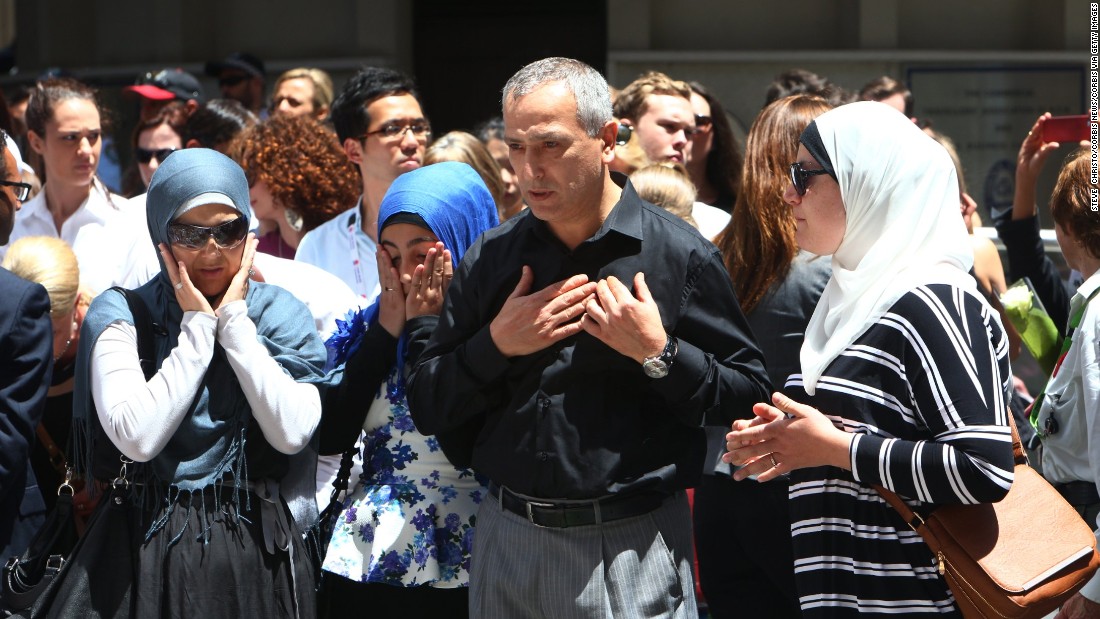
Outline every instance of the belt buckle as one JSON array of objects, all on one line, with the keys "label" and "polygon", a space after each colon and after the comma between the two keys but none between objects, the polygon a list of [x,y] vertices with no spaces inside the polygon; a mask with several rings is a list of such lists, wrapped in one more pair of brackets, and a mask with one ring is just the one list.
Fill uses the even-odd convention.
[{"label": "belt buckle", "polygon": [[546,508],[554,508],[556,505],[549,503],[545,503],[530,501],[525,501],[526,514],[529,522],[534,525],[541,528],[552,528],[545,525],[542,525],[534,521],[533,515],[532,506]]}]

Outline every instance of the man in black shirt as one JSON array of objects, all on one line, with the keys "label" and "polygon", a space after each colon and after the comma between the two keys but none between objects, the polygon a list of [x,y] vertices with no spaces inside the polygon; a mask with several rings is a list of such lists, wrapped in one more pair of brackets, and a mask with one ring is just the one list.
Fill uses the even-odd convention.
[{"label": "man in black shirt", "polygon": [[593,69],[573,59],[551,58],[526,66],[504,87],[505,142],[529,211],[486,233],[466,254],[451,283],[437,328],[424,350],[423,326],[410,320],[410,359],[419,359],[408,383],[409,410],[422,433],[470,437],[463,458],[491,480],[490,495],[479,511],[471,575],[471,615],[519,617],[602,616],[696,616],[691,569],[691,521],[684,491],[699,479],[705,454],[704,424],[729,426],[735,417],[750,417],[752,404],[767,398],[769,387],[761,358],[715,247],[679,219],[639,199],[625,178],[610,176],[616,133],[606,81]]}]

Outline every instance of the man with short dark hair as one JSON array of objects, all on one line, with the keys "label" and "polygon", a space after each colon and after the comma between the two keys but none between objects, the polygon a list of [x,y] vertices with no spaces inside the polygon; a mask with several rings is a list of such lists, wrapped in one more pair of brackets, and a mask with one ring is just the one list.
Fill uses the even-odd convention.
[{"label": "man with short dark hair", "polygon": [[266,112],[264,91],[266,76],[264,63],[254,55],[242,52],[236,52],[219,61],[206,62],[205,70],[206,74],[217,79],[223,97],[239,101],[247,109],[262,119],[266,117]]},{"label": "man with short dark hair", "polygon": [[347,157],[361,171],[362,193],[357,207],[334,218],[308,233],[299,244],[295,259],[313,264],[336,275],[349,284],[366,305],[372,302],[379,292],[376,255],[377,213],[382,199],[391,184],[399,175],[420,167],[431,133],[430,126],[423,113],[413,81],[407,76],[391,69],[367,67],[352,77],[331,105],[330,118]]},{"label": "man with short dark hair", "polygon": [[693,586],[691,520],[685,492],[700,477],[706,452],[703,424],[729,426],[735,417],[750,417],[752,405],[767,398],[769,387],[762,361],[717,250],[685,222],[640,199],[626,178],[610,174],[617,132],[606,82],[594,69],[574,59],[550,58],[523,67],[503,90],[505,139],[528,210],[483,235],[457,266],[433,335],[430,317],[413,318],[406,326],[410,359],[418,359],[407,384],[410,411],[419,430],[449,444],[448,457],[472,461],[473,467],[491,480],[489,496],[479,510],[471,573],[471,617],[697,617]]}]

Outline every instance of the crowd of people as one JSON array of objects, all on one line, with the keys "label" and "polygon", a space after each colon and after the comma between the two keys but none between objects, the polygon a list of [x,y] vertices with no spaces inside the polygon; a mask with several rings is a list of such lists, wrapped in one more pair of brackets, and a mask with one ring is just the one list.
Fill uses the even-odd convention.
[{"label": "crowd of people", "polygon": [[[363,67],[338,89],[320,68],[291,68],[268,86],[261,60],[242,52],[205,66],[223,96],[208,100],[199,79],[177,68],[151,72],[125,90],[141,111],[130,142],[133,166],[102,180],[107,114],[92,88],[69,77],[44,79],[0,107],[4,164],[0,178],[0,559],[22,554],[57,500],[58,486],[70,484],[80,525],[92,535],[120,457],[133,493],[108,495],[127,508],[130,542],[103,550],[134,569],[96,574],[98,584],[128,579],[124,616],[338,616],[357,606],[388,616],[561,617],[753,617],[960,616],[953,597],[928,548],[874,488],[885,486],[917,508],[998,501],[1012,484],[1011,422],[1039,449],[1043,473],[1094,528],[1100,509],[1100,423],[1100,219],[1092,209],[1087,150],[1066,159],[1049,204],[1066,261],[1082,280],[1075,290],[1061,278],[1039,241],[1036,177],[1059,143],[1043,142],[1044,114],[1021,143],[1011,219],[995,222],[1008,253],[1007,274],[992,243],[973,234],[976,207],[951,140],[912,118],[912,94],[895,79],[877,77],[855,94],[803,69],[778,75],[741,148],[720,100],[704,85],[649,71],[618,90],[581,61],[551,57],[522,67],[502,88],[502,114],[466,131],[434,135],[413,79],[391,68]],[[1028,277],[1065,341],[1061,360],[1035,403],[1010,370],[1021,345],[1000,301],[1008,281]],[[1100,617],[1099,580],[1069,600],[1059,617]],[[318,523],[334,487],[338,498],[326,527]]]}]

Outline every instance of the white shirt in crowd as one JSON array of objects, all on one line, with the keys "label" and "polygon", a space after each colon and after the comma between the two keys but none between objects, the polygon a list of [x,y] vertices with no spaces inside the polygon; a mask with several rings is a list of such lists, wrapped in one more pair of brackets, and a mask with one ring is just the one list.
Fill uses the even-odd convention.
[{"label": "white shirt in crowd", "polygon": [[692,217],[696,222],[700,233],[707,239],[713,241],[718,234],[723,230],[731,219],[731,215],[725,211],[716,207],[697,201],[693,204],[692,213]]},{"label": "white shirt in crowd", "polygon": [[[45,190],[24,204],[17,213],[9,244],[23,237],[44,236],[63,239],[71,246],[78,261],[82,283],[96,293],[116,285],[124,285],[130,278],[130,272],[134,265],[134,249],[141,239],[138,233],[138,219],[144,228],[144,210],[137,211],[126,198],[108,193],[101,184],[95,183],[87,198],[63,224],[59,234],[46,202]],[[0,259],[5,255],[8,246],[1,246]]]},{"label": "white shirt in crowd", "polygon": [[361,199],[357,205],[307,233],[300,243],[295,256],[296,261],[314,265],[338,277],[350,287],[364,305],[372,303],[380,291],[377,269],[376,250],[378,245],[362,230],[360,213]]}]

